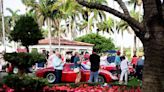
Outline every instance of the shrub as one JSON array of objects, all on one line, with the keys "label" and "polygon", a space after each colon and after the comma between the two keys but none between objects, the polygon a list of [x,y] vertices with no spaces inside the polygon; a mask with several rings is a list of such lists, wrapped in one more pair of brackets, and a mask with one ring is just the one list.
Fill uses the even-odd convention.
[{"label": "shrub", "polygon": [[35,91],[39,92],[43,90],[43,87],[48,85],[48,83],[45,79],[34,77],[29,76],[25,75],[23,76],[19,76],[14,74],[10,74],[12,75],[9,75],[5,77],[4,76],[3,82],[4,84],[11,88],[15,90],[15,92],[21,92],[25,91],[28,92],[32,91],[33,92],[37,92]]},{"label": "shrub", "polygon": [[24,70],[30,67],[36,63],[41,62],[46,62],[46,57],[45,59],[44,55],[37,53],[19,53],[13,52],[15,53],[5,53],[4,56],[4,60],[9,62],[14,66],[18,67],[19,68],[17,69]]}]

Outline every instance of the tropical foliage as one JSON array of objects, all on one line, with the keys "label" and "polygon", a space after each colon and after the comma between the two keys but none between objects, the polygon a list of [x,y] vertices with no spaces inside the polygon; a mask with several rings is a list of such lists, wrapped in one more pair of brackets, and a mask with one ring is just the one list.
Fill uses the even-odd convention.
[{"label": "tropical foliage", "polygon": [[89,35],[85,35],[81,37],[74,39],[77,41],[85,42],[89,43],[94,44],[94,47],[93,48],[97,50],[98,53],[108,50],[116,49],[115,48],[115,47],[111,39],[112,38],[108,38],[108,39],[97,34],[87,34]]},{"label": "tropical foliage", "polygon": [[36,64],[34,63],[44,62],[45,63],[46,62],[46,58],[43,54],[35,53],[19,53],[13,52],[15,53],[5,53],[4,56],[4,60],[10,62],[11,63],[13,67],[17,67],[19,70],[20,71],[23,73],[29,72],[26,70],[30,67],[33,67],[31,66]]},{"label": "tropical foliage", "polygon": [[10,35],[10,39],[17,42],[21,42],[22,45],[26,47],[27,51],[29,50],[28,47],[30,45],[34,45],[38,43],[38,39],[39,40],[43,38],[42,35],[42,34],[37,23],[36,22],[33,18],[29,16],[23,15],[23,17],[22,15],[18,21],[17,21],[13,31],[11,31]]},{"label": "tropical foliage", "polygon": [[13,26],[14,28],[16,22],[19,18],[18,12],[21,10],[19,10],[13,11],[12,9],[8,8],[5,9],[8,10],[11,14],[11,16],[9,16],[9,22],[8,20],[11,31],[12,29],[13,31]]},{"label": "tropical foliage", "polygon": [[163,74],[164,68],[162,68],[164,65],[162,55],[164,46],[163,44],[164,38],[163,31],[164,27],[163,25],[164,20],[163,16],[164,12],[162,8],[163,6],[163,1],[159,0],[132,0],[135,1],[142,1],[143,3],[143,19],[141,22],[137,20],[132,16],[129,13],[129,11],[123,0],[114,0],[118,3],[122,10],[122,13],[120,10],[114,9],[110,6],[109,5],[107,6],[100,4],[95,3],[91,3],[85,0],[76,0],[78,3],[82,5],[92,9],[96,9],[100,10],[105,11],[112,14],[117,17],[122,19],[128,23],[131,27],[133,30],[135,34],[143,43],[145,58],[146,58],[144,62],[143,81],[142,91],[145,92],[162,92],[164,89],[163,82],[162,82],[164,79],[163,80],[164,72]]}]

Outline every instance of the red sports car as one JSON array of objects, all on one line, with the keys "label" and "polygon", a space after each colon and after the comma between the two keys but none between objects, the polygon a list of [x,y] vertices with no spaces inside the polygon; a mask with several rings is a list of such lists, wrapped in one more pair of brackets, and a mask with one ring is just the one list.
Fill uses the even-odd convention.
[{"label": "red sports car", "polygon": [[[66,63],[64,66],[64,68],[62,72],[62,82],[75,82],[76,77],[76,73],[74,71],[74,64],[70,63]],[[54,71],[55,71],[53,67],[49,67],[51,68],[46,68],[37,70],[36,72],[36,76],[39,77],[43,77],[47,79],[49,83],[54,83],[55,79],[56,79],[55,76]],[[98,82],[111,82],[113,80],[118,80],[118,78],[108,71],[106,70],[101,69],[100,71],[99,69],[99,73]],[[90,74],[90,70],[85,69],[82,65],[80,70],[82,75],[81,80],[83,82],[87,82],[89,79]]]}]

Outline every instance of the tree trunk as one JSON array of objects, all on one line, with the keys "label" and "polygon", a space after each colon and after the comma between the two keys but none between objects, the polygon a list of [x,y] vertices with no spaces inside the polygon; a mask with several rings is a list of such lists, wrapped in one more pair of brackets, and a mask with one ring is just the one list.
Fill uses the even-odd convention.
[{"label": "tree trunk", "polygon": [[134,47],[133,51],[134,49],[133,54],[136,55],[137,47],[136,45],[137,41],[137,37],[138,36],[134,35]]},{"label": "tree trunk", "polygon": [[124,42],[123,35],[124,37],[123,30],[121,30],[121,35],[122,39],[120,40],[122,40],[121,45],[121,55],[123,55],[124,49]]},{"label": "tree trunk", "polygon": [[163,31],[164,27],[163,24],[156,22],[152,20],[152,23],[148,26],[150,33],[150,38],[146,40],[143,41],[144,50],[145,54],[145,62],[143,76],[143,83],[142,92],[164,92],[164,61],[164,30]]},{"label": "tree trunk", "polygon": [[60,53],[61,47],[60,49],[61,43],[61,42],[60,38],[61,40],[60,35],[60,29],[61,31],[60,26],[60,22],[59,24],[58,27],[59,25],[58,30],[59,32],[58,36],[58,40],[59,44],[58,42],[58,49]]},{"label": "tree trunk", "polygon": [[29,52],[29,48],[30,47],[26,46],[25,45],[27,52]]}]

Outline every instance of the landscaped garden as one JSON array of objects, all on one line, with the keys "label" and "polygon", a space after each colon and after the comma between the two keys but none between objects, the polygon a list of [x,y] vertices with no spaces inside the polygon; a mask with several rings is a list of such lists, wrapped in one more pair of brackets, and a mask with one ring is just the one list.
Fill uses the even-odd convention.
[{"label": "landscaped garden", "polygon": [[[164,0],[14,0],[16,1],[10,0],[0,0],[0,18],[0,45],[2,46],[0,49],[2,54],[4,54],[4,60],[8,62],[7,67],[5,71],[9,73],[1,80],[0,88],[0,92],[53,92],[57,91],[66,92],[89,92],[87,91],[96,92],[141,92],[141,90],[144,92],[164,92],[164,70],[163,66],[164,66],[163,60],[164,54]],[[49,84],[45,79],[32,76],[27,75],[29,71],[28,69],[33,66],[37,63],[43,62],[45,63],[46,61],[45,56],[38,53],[32,53],[30,46],[41,45],[42,50],[50,51],[57,48],[60,53],[63,50],[68,50],[65,46],[61,47],[67,43],[69,46],[71,42],[66,42],[63,44],[60,43],[62,38],[73,40],[82,41],[79,44],[86,42],[90,43],[93,49],[98,49],[97,53],[102,53],[110,49],[116,49],[121,51],[122,56],[126,56],[132,58],[133,55],[137,55],[137,50],[138,52],[142,49],[144,53],[144,60],[139,60],[142,61],[139,73],[136,71],[140,76],[141,81],[133,77],[127,82],[124,83],[128,85],[119,85],[118,81],[114,82],[104,83],[86,83],[89,77],[85,78],[85,83],[79,83],[75,84],[73,83]],[[16,6],[22,9],[19,4],[24,4],[24,14],[17,14],[18,10],[13,11],[15,7]],[[108,71],[103,75],[108,75],[107,77],[105,76],[108,81],[113,81],[114,79],[113,75]],[[8,1],[12,1],[12,5],[14,8],[9,8],[3,7],[3,3],[7,2],[5,6],[9,4]],[[20,47],[24,47],[26,49],[26,53],[18,53],[17,49]],[[39,40],[44,38],[48,39],[46,44],[38,44]],[[131,48],[130,54],[125,52],[125,45],[130,44],[126,49]],[[52,38],[58,38],[58,42],[53,43]],[[4,10],[8,10],[10,13],[9,15],[5,15]],[[75,46],[71,50],[77,51],[76,43]],[[84,49],[78,49],[80,50],[90,50],[86,49],[87,47],[82,45]],[[13,4],[18,1],[22,1],[17,5]],[[51,76],[54,76],[55,74],[51,70]],[[39,77],[46,77],[43,73]],[[128,64],[126,70],[126,76],[128,71]],[[120,77],[117,75],[117,81]],[[119,82],[122,83],[122,82],[121,77]],[[130,34],[130,38],[126,34]],[[13,53],[7,53],[7,51],[11,52]],[[61,76],[61,70],[59,70],[60,74]],[[13,74],[13,70],[16,74]],[[64,59],[59,55],[60,58]],[[75,79],[72,74],[73,79]],[[104,78],[101,76],[102,80]],[[92,53],[91,49],[90,53]]]},{"label": "landscaped garden", "polygon": [[76,84],[72,83],[68,83],[52,84],[48,84],[48,83],[45,79],[33,77],[26,75],[20,77],[20,76],[13,74],[4,77],[3,82],[0,86],[0,92],[141,92],[141,81],[138,81],[140,80],[134,78],[130,80],[128,84],[126,85],[120,85],[116,82],[108,83],[90,83],[84,82]]}]

